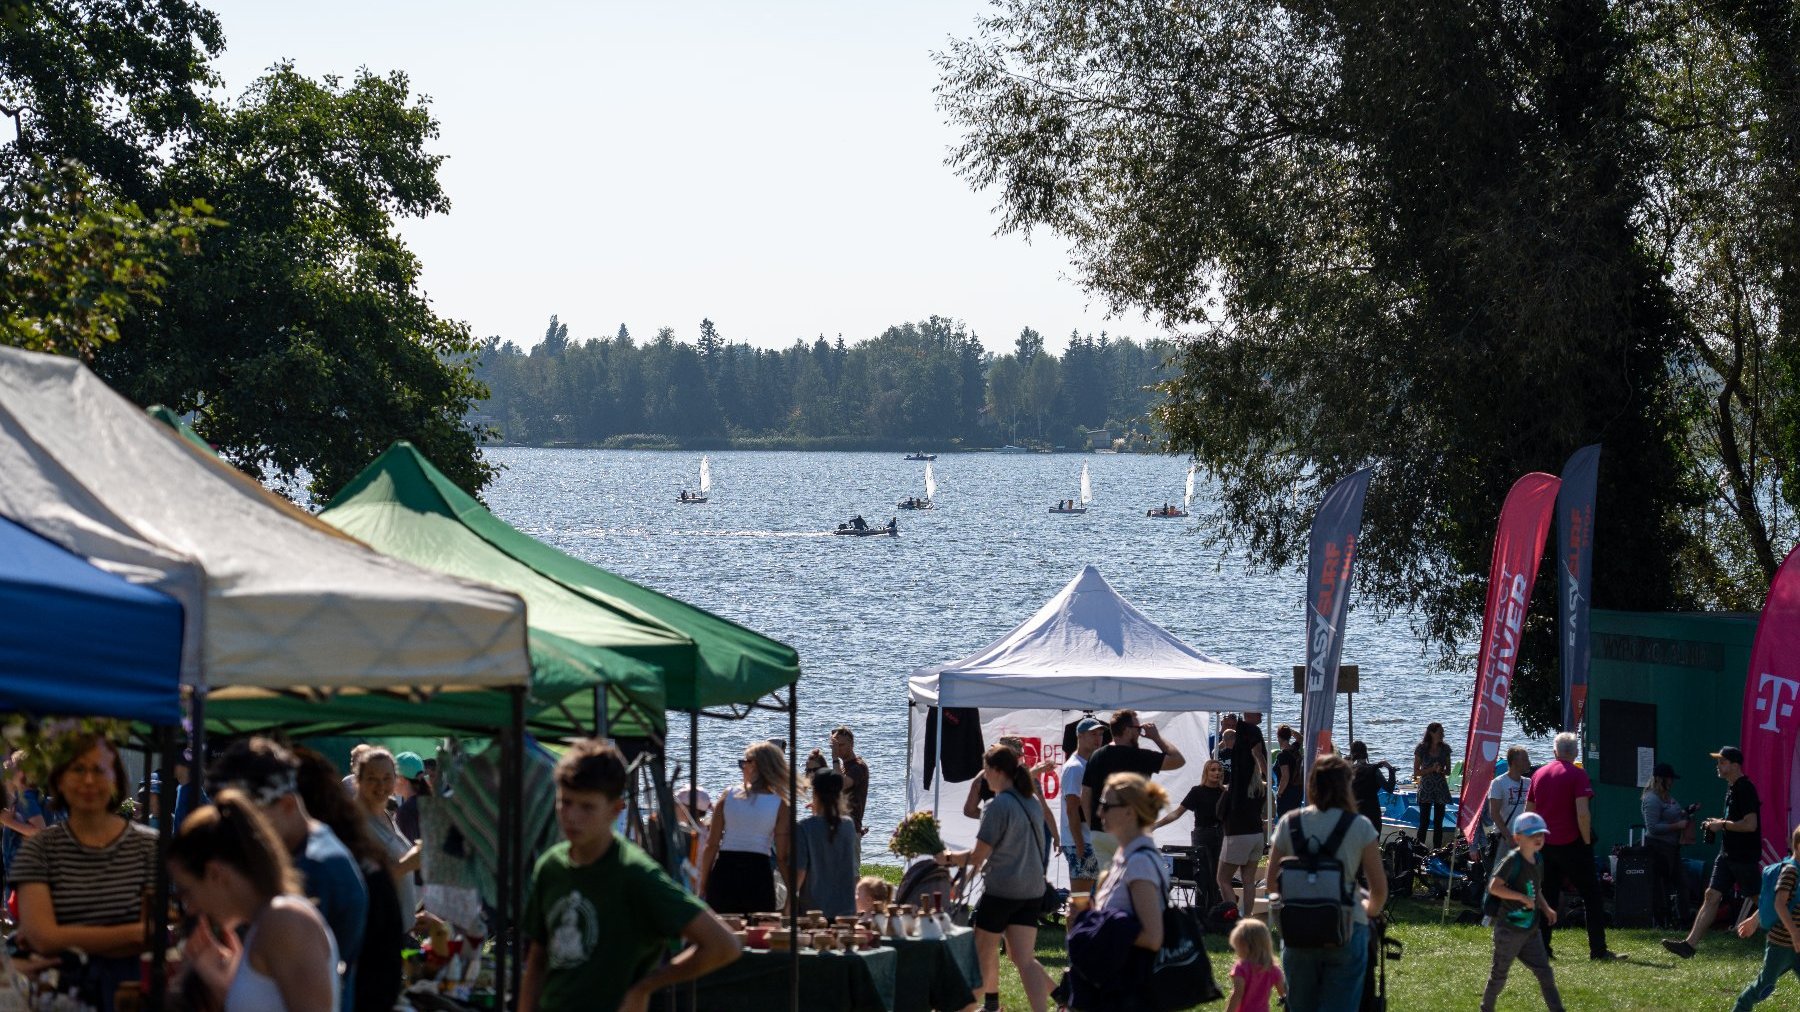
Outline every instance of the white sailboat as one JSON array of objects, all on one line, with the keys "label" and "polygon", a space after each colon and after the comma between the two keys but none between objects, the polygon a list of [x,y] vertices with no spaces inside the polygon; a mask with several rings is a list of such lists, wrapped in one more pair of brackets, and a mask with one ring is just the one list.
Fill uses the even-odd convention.
[{"label": "white sailboat", "polygon": [[1195,495],[1195,487],[1198,468],[1196,464],[1191,464],[1187,472],[1184,496],[1180,507],[1172,506],[1166,503],[1160,507],[1147,510],[1145,515],[1149,517],[1164,518],[1184,518],[1189,516],[1189,510]]},{"label": "white sailboat", "polygon": [[1183,504],[1184,511],[1190,509],[1195,495],[1195,489],[1197,470],[1197,464],[1191,464],[1187,472]]},{"label": "white sailboat", "polygon": [[1088,466],[1085,462],[1081,469],[1079,480],[1079,500],[1065,500],[1050,508],[1049,512],[1053,514],[1075,515],[1086,514],[1088,505],[1092,502],[1092,492]]},{"label": "white sailboat", "polygon": [[909,497],[897,503],[897,508],[915,510],[929,510],[934,509],[933,503],[936,492],[936,483],[932,463],[927,460],[924,471],[924,481],[925,495],[923,499]]},{"label": "white sailboat", "polygon": [[683,489],[679,495],[677,502],[685,504],[703,504],[708,502],[712,483],[709,459],[703,455],[699,467],[699,480],[698,493]]}]

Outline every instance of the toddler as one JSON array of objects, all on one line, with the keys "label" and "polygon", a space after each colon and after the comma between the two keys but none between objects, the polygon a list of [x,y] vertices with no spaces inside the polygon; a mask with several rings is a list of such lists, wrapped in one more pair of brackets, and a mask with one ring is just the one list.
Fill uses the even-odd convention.
[{"label": "toddler", "polygon": [[1226,1012],[1270,1012],[1270,993],[1278,993],[1285,999],[1288,990],[1281,969],[1275,964],[1273,939],[1264,921],[1248,917],[1240,919],[1229,935],[1229,943],[1236,957],[1230,972],[1231,991]]},{"label": "toddler", "polygon": [[855,913],[860,914],[874,912],[876,902],[884,904],[891,902],[894,890],[892,884],[878,877],[866,876],[858,880],[855,891]]}]

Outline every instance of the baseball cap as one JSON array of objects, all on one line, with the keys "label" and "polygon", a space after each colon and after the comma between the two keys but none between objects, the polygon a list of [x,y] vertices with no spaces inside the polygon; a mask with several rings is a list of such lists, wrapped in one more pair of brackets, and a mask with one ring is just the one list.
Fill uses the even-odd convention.
[{"label": "baseball cap", "polygon": [[1076,724],[1076,734],[1084,734],[1094,731],[1103,729],[1105,725],[1103,722],[1093,717],[1089,716],[1082,719]]},{"label": "baseball cap", "polygon": [[394,758],[395,760],[396,771],[401,778],[408,780],[413,780],[424,774],[424,764],[422,758],[416,753],[409,751],[399,752]]},{"label": "baseball cap", "polygon": [[1666,762],[1660,762],[1655,764],[1653,771],[1653,777],[1671,779],[1678,779],[1679,776],[1672,765]]},{"label": "baseball cap", "polygon": [[1744,758],[1742,751],[1737,746],[1725,745],[1718,750],[1709,754],[1716,759],[1722,758],[1736,764],[1742,765]]},{"label": "baseball cap", "polygon": [[1534,812],[1524,812],[1515,817],[1512,823],[1512,834],[1529,836],[1547,834],[1548,830],[1547,825],[1542,816]]}]

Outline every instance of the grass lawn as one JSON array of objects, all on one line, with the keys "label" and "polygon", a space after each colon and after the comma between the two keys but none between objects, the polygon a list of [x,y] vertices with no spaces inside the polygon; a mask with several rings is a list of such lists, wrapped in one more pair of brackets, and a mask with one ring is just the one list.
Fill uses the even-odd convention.
[{"label": "grass lawn", "polygon": [[[1693,959],[1681,960],[1659,947],[1659,939],[1670,933],[1653,929],[1610,929],[1607,944],[1628,958],[1607,965],[1589,962],[1583,928],[1558,929],[1555,936],[1557,982],[1566,1006],[1572,1010],[1725,1010],[1761,967],[1762,939],[1741,940],[1725,930],[1712,933]],[[1440,924],[1441,905],[1402,899],[1391,904],[1389,935],[1406,943],[1404,959],[1387,963],[1389,1007],[1397,1012],[1477,1009],[1491,961],[1491,928]],[[1545,1006],[1530,971],[1515,963],[1497,1007],[1501,1010],[1542,1010]],[[1039,932],[1038,958],[1059,979],[1067,964],[1061,930],[1045,929]],[[1010,1011],[1028,1009],[1016,972],[1003,956],[1001,963],[1002,1006]],[[1759,1009],[1800,1009],[1800,980],[1784,977],[1772,998]],[[1231,957],[1223,937],[1208,937],[1215,977],[1227,992]],[[864,868],[865,872],[898,880],[898,869]]]}]

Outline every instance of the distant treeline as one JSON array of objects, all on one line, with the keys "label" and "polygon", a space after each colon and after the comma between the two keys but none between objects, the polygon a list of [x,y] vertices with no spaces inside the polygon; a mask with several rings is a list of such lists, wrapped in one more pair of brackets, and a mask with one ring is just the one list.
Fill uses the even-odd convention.
[{"label": "distant treeline", "polygon": [[511,341],[488,338],[477,363],[477,376],[492,391],[480,412],[507,442],[626,446],[868,448],[979,446],[1006,443],[1085,447],[1088,430],[1104,428],[1138,446],[1147,441],[1159,367],[1174,351],[1173,343],[1074,335],[1061,357],[1046,350],[1041,333],[1025,328],[1009,354],[994,356],[960,324],[942,317],[891,327],[875,338],[850,344],[820,338],[775,351],[723,340],[711,320],[702,320],[696,342],[679,341],[667,326],[641,345],[622,324],[613,338],[571,341],[566,324],[552,316],[543,340],[527,352]]}]

